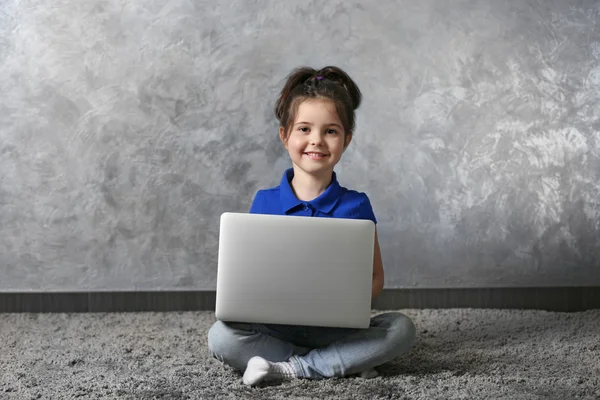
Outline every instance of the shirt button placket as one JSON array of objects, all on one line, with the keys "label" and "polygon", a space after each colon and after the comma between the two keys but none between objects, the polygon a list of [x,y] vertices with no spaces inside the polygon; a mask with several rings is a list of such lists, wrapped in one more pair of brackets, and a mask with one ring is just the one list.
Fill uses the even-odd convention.
[{"label": "shirt button placket", "polygon": [[304,210],[307,215],[312,215],[312,211],[309,205],[308,204],[304,204],[303,207]]}]

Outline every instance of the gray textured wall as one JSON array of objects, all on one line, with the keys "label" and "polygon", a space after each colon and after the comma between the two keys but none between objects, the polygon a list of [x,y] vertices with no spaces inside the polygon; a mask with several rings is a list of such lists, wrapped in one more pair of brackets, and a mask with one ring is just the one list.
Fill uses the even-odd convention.
[{"label": "gray textured wall", "polygon": [[590,1],[347,1],[310,2],[304,1],[148,1],[144,2],[57,0],[52,2],[4,0],[0,6],[0,290],[33,290],[215,288],[219,213],[226,211],[247,211],[256,189],[276,185],[289,162],[278,140],[272,105],[285,75],[295,66],[336,64],[348,70],[364,92],[365,101],[359,112],[355,140],[337,169],[343,185],[368,192],[377,214],[388,287],[449,287],[600,284],[600,1]]}]

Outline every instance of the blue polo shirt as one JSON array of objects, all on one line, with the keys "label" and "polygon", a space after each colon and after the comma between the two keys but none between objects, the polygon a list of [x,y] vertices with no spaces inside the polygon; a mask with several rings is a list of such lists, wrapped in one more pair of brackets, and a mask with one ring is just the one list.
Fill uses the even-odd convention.
[{"label": "blue polo shirt", "polygon": [[295,195],[291,187],[290,183],[294,175],[293,169],[289,168],[284,173],[279,186],[258,191],[250,208],[250,213],[263,214],[304,216],[357,219],[367,219],[377,223],[370,201],[366,194],[341,187],[334,171],[331,183],[321,195],[310,201],[301,201]]}]

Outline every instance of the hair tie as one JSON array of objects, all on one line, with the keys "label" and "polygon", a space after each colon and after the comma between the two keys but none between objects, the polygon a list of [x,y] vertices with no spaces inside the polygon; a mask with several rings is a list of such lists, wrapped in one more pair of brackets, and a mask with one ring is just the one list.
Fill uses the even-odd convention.
[{"label": "hair tie", "polygon": [[325,78],[322,76],[318,76],[315,78],[319,81]]}]

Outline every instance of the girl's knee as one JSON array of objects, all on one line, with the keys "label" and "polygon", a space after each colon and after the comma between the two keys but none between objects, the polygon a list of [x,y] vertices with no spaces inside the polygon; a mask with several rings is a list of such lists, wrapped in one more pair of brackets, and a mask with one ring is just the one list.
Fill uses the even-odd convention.
[{"label": "girl's knee", "polygon": [[217,320],[209,330],[207,341],[208,347],[213,357],[237,370],[244,370],[249,359],[246,347],[245,339],[255,334],[252,330],[249,324],[231,323],[227,323]]},{"label": "girl's knee", "polygon": [[239,335],[236,330],[225,323],[221,321],[216,321],[209,330],[207,337],[207,344],[210,351],[216,358],[222,361],[227,357],[228,353],[235,349],[237,341],[239,343]]},{"label": "girl's knee", "polygon": [[220,321],[216,321],[211,327],[208,332],[207,339],[207,345],[210,352],[215,356],[221,353],[221,349],[225,347],[223,343],[226,335],[226,331],[223,326],[224,324]]},{"label": "girl's knee", "polygon": [[389,333],[390,345],[394,350],[400,354],[404,353],[414,345],[416,341],[416,327],[409,317],[401,313],[392,313],[391,317],[393,320],[390,326]]}]

